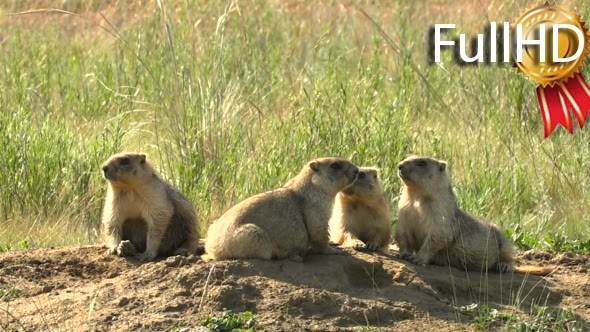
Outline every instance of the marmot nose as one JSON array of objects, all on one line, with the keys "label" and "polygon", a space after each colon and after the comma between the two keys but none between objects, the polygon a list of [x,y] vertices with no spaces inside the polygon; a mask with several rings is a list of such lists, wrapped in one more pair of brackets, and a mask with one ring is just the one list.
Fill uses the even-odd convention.
[{"label": "marmot nose", "polygon": [[402,168],[402,164],[398,164],[398,170],[400,170],[401,171],[403,167]]},{"label": "marmot nose", "polygon": [[103,166],[102,169],[105,174],[108,170],[108,166]]}]

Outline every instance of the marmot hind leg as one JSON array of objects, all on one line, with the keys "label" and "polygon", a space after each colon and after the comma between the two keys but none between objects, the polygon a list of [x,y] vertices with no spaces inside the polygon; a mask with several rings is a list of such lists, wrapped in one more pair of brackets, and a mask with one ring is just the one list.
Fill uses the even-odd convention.
[{"label": "marmot hind leg", "polygon": [[498,235],[499,247],[498,257],[499,261],[496,265],[496,270],[499,272],[512,272],[514,269],[514,260],[515,250],[512,241],[504,237],[500,230],[496,231],[501,234]]},{"label": "marmot hind leg", "polygon": [[354,235],[350,232],[344,231],[342,234],[342,239],[341,246],[344,247],[351,247],[359,251],[368,249],[370,250],[364,242],[359,239]]},{"label": "marmot hind leg", "polygon": [[125,222],[123,226],[123,240],[129,240],[133,245],[137,253],[144,252],[146,248],[147,234],[147,224],[143,220],[139,219],[130,219]]},{"label": "marmot hind leg", "polygon": [[[237,258],[257,258],[269,260],[274,256],[272,243],[269,235],[265,230],[254,224],[246,224],[239,227],[235,232],[229,243],[225,244],[231,248],[224,248],[224,250],[233,253],[232,257]],[[278,258],[286,258],[284,257],[275,257]]]},{"label": "marmot hind leg", "polygon": [[384,254],[389,254],[389,242],[376,238],[374,238],[365,242],[364,246],[365,246],[366,250],[383,253]]},{"label": "marmot hind leg", "polygon": [[371,251],[380,252],[384,254],[389,254],[389,246],[391,239],[390,234],[385,231],[379,232],[378,230],[371,233],[364,241],[366,249]]},{"label": "marmot hind leg", "polygon": [[188,229],[188,227],[192,227],[190,224],[172,223],[169,227],[165,236],[162,240],[159,250],[159,254],[163,256],[178,255],[187,257],[193,254],[198,254],[198,249],[199,243],[198,236],[195,229]]},{"label": "marmot hind leg", "polygon": [[194,236],[190,236],[185,241],[172,252],[172,255],[178,255],[187,257],[191,255],[197,255],[199,256],[205,253],[204,247],[200,245],[198,239]]}]

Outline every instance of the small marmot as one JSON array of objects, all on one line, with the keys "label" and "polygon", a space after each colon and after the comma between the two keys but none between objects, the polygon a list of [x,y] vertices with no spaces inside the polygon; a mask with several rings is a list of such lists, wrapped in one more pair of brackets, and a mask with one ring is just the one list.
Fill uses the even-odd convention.
[{"label": "small marmot", "polygon": [[378,169],[370,167],[360,167],[357,179],[354,183],[338,193],[330,221],[330,240],[334,243],[346,247],[352,247],[358,250],[365,249],[372,251],[378,251],[388,254],[391,237],[391,214],[389,205],[386,199],[378,173]]},{"label": "small marmot", "polygon": [[109,253],[121,256],[133,256],[142,261],[153,260],[156,256],[182,255],[195,254],[198,248],[197,217],[193,206],[183,195],[166,182],[160,178],[154,169],[146,159],[145,154],[128,152],[113,155],[103,164],[102,169],[105,179],[109,182],[102,217],[103,230],[109,249]]},{"label": "small marmot", "polygon": [[458,208],[445,162],[430,158],[411,156],[398,164],[398,175],[404,184],[399,203],[398,221],[395,237],[399,247],[401,257],[419,265],[433,264],[438,265],[448,265],[467,270],[494,270],[500,272],[512,271],[540,275],[545,275],[551,272],[553,268],[531,267],[514,268],[513,261],[515,250],[512,242],[507,238],[499,227],[471,216]]},{"label": "small marmot", "polygon": [[209,226],[205,247],[207,254],[203,256],[204,260],[242,258],[281,259],[286,258],[301,262],[308,251],[323,254],[340,254],[340,251],[329,246],[328,224],[336,194],[355,180],[359,169],[345,158],[318,158],[307,163],[296,177],[290,180],[284,187],[253,196],[239,203],[228,210],[214,223]]}]

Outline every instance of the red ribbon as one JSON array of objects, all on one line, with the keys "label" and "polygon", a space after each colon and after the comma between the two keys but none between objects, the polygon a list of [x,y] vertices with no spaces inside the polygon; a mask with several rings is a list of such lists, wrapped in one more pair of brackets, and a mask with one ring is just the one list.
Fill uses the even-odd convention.
[{"label": "red ribbon", "polygon": [[590,109],[590,85],[588,85],[580,73],[577,73],[565,83],[561,82],[556,83],[553,87],[546,87],[538,86],[536,90],[537,96],[541,111],[541,114],[544,124],[545,139],[553,132],[557,125],[561,125],[573,134],[573,125],[571,116],[568,110],[572,109],[580,127],[582,129],[586,120]]}]

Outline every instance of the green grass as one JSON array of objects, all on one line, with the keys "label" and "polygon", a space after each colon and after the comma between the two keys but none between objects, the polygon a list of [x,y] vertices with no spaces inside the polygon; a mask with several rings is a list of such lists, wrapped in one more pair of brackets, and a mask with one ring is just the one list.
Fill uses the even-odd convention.
[{"label": "green grass", "polygon": [[8,302],[12,300],[21,296],[22,292],[22,291],[16,288],[8,288],[6,289],[0,288],[0,300],[3,301]]},{"label": "green grass", "polygon": [[225,309],[219,316],[214,316],[208,315],[201,321],[201,325],[204,326],[211,331],[218,332],[230,331],[235,332],[246,332],[265,331],[255,328],[256,320],[255,315],[248,311],[240,313],[235,313],[230,310]]},{"label": "green grass", "polygon": [[[427,24],[453,22],[474,34],[483,26],[484,12],[459,16],[451,4],[442,11],[432,11],[427,1],[364,5],[328,3],[291,6],[278,1],[250,2],[187,1],[140,6],[106,1],[68,2],[57,8],[81,15],[39,13],[0,17],[0,144],[0,245],[15,247],[25,239],[31,247],[96,243],[105,183],[100,174],[100,165],[110,154],[124,150],[144,150],[165,178],[180,188],[196,205],[204,234],[208,222],[243,198],[281,185],[309,159],[330,154],[345,157],[360,165],[378,165],[394,210],[401,182],[396,178],[396,164],[408,154],[428,155],[448,160],[461,207],[473,214],[492,220],[511,233],[521,248],[546,246],[576,251],[574,243],[587,250],[590,195],[589,129],[577,130],[573,137],[561,129],[545,140],[534,91],[535,85],[509,67],[487,66],[461,68],[447,60],[439,66],[426,65]],[[50,3],[22,1],[0,5],[0,15],[50,7]],[[487,13],[491,20],[509,20],[526,6],[501,4],[503,9]],[[394,42],[395,51],[360,9],[372,16]],[[576,1],[579,13],[588,18],[590,9],[585,1]],[[487,8],[500,7],[500,2],[491,1]]]},{"label": "green grass", "polygon": [[529,332],[538,331],[583,331],[581,324],[577,321],[573,312],[565,310],[546,307],[538,305],[532,306],[530,315],[524,315],[516,311],[491,308],[486,305],[479,306],[475,304],[458,308],[461,312],[472,317],[474,325],[476,329],[485,331],[498,330]]}]

